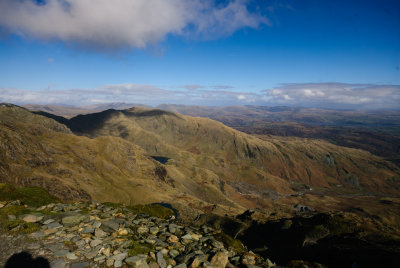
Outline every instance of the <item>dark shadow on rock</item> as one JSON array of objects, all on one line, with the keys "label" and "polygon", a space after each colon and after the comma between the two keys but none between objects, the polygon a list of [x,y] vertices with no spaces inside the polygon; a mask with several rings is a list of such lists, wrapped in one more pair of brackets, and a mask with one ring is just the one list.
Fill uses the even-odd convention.
[{"label": "dark shadow on rock", "polygon": [[50,268],[50,264],[48,260],[42,257],[33,258],[31,254],[27,252],[21,252],[13,255],[8,259],[4,267],[5,268],[22,268],[20,267],[29,268]]}]

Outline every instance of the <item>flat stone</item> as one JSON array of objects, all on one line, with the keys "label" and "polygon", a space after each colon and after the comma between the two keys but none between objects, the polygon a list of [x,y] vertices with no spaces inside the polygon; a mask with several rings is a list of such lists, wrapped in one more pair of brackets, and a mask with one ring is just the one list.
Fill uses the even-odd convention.
[{"label": "flat stone", "polygon": [[81,248],[86,244],[84,240],[79,240],[75,242],[76,246],[79,246],[77,247]]},{"label": "flat stone", "polygon": [[73,253],[67,253],[65,257],[70,260],[75,260],[79,258]]},{"label": "flat stone", "polygon": [[149,268],[149,267],[146,261],[147,256],[145,255],[137,255],[139,256],[130,257],[126,259],[125,258],[125,262],[135,268]]},{"label": "flat stone", "polygon": [[188,240],[192,240],[192,235],[191,234],[187,234],[183,236],[182,235],[181,239]]},{"label": "flat stone", "polygon": [[193,240],[198,241],[202,236],[203,235],[197,234],[191,234]]},{"label": "flat stone", "polygon": [[102,243],[103,241],[99,239],[94,239],[96,240],[92,240],[90,243],[90,246],[93,247],[95,247]]},{"label": "flat stone", "polygon": [[104,256],[99,256],[94,258],[95,263],[96,262],[100,262],[105,260],[106,258],[106,256],[102,255]]},{"label": "flat stone", "polygon": [[35,223],[41,221],[43,218],[43,216],[39,216],[28,214],[30,215],[27,215],[22,219],[26,222],[31,223]]},{"label": "flat stone", "polygon": [[46,248],[47,249],[53,252],[53,253],[62,249],[63,249],[64,245],[60,243],[55,243],[51,242],[51,244],[48,244],[45,246]]},{"label": "flat stone", "polygon": [[155,262],[153,261],[149,263],[149,267],[152,268],[160,268],[160,266]]},{"label": "flat stone", "polygon": [[123,236],[128,235],[128,233],[129,233],[127,229],[123,228],[120,228],[118,231],[118,235]]},{"label": "flat stone", "polygon": [[255,263],[255,258],[256,258],[255,254],[250,252],[247,252],[243,254],[241,259],[241,263],[244,265],[254,265]]},{"label": "flat stone", "polygon": [[146,239],[145,242],[149,244],[155,244],[156,242],[156,240],[154,239]]},{"label": "flat stone", "polygon": [[112,260],[113,259],[116,261],[122,261],[129,255],[125,252],[123,253],[122,253],[112,256]]},{"label": "flat stone", "polygon": [[271,260],[267,258],[265,264],[266,262],[266,266],[269,267],[274,267],[275,265]]},{"label": "flat stone", "polygon": [[32,244],[27,245],[27,248],[32,250],[39,249],[41,247],[40,244],[36,243]]},{"label": "flat stone", "polygon": [[224,248],[224,246],[222,242],[215,240],[213,240],[212,243],[211,243],[214,248],[220,249]]},{"label": "flat stone", "polygon": [[149,228],[145,226],[141,226],[137,229],[137,233],[140,234],[148,233],[149,229]]},{"label": "flat stone", "polygon": [[110,259],[112,258],[108,259],[107,258],[106,265],[108,267],[115,265],[114,264],[114,259]]},{"label": "flat stone", "polygon": [[50,267],[53,268],[65,268],[67,267],[67,263],[63,260],[61,259],[57,259],[59,260],[55,260],[50,263]]},{"label": "flat stone", "polygon": [[47,225],[48,230],[49,229],[56,228],[61,228],[64,226],[57,222],[53,222]]},{"label": "flat stone", "polygon": [[98,250],[93,250],[91,251],[86,254],[86,258],[91,259],[92,259],[98,255]]},{"label": "flat stone", "polygon": [[68,250],[62,249],[60,250],[58,250],[54,252],[54,256],[57,257],[65,257],[69,252]]},{"label": "flat stone", "polygon": [[49,219],[45,221],[44,220],[43,225],[46,225],[51,223],[55,221],[54,219]]},{"label": "flat stone", "polygon": [[168,237],[167,242],[170,243],[175,243],[179,242],[179,238],[177,236],[173,235],[172,235]]},{"label": "flat stone", "polygon": [[109,257],[111,252],[111,248],[109,247],[107,248],[105,248],[102,252],[102,254],[106,256],[107,257]]},{"label": "flat stone", "polygon": [[162,252],[160,250],[158,253],[157,251],[156,257],[157,263],[160,267],[161,268],[166,268],[167,266],[167,265]]},{"label": "flat stone", "polygon": [[87,262],[82,262],[78,263],[72,263],[70,266],[70,268],[85,268],[89,266],[90,264]]},{"label": "flat stone", "polygon": [[55,228],[51,228],[53,229],[48,229],[44,231],[44,234],[47,235],[53,234],[57,232],[59,230]]},{"label": "flat stone", "polygon": [[199,258],[196,256],[193,260],[191,264],[190,263],[190,268],[196,268],[200,266],[201,262],[200,258]]},{"label": "flat stone", "polygon": [[79,214],[77,215],[64,217],[62,220],[63,225],[68,226],[78,225],[80,223],[85,220],[86,220],[87,216]]},{"label": "flat stone", "polygon": [[39,232],[35,232],[28,235],[31,237],[37,239],[41,238],[45,236],[45,233],[42,231],[37,231]]},{"label": "flat stone", "polygon": [[149,229],[149,233],[155,235],[159,232],[159,228],[157,227],[150,227]]},{"label": "flat stone", "polygon": [[108,234],[101,229],[100,228],[96,228],[95,231],[95,236],[101,238],[108,236]]},{"label": "flat stone", "polygon": [[187,268],[187,265],[185,263],[181,263],[181,264],[174,266],[174,268]]},{"label": "flat stone", "polygon": [[108,221],[103,222],[100,227],[103,231],[112,233],[113,232],[117,231],[119,229],[119,225],[116,221],[112,220],[108,220]]},{"label": "flat stone", "polygon": [[173,249],[169,251],[169,255],[173,258],[177,257],[180,253],[178,253],[180,252],[174,249]]},{"label": "flat stone", "polygon": [[114,263],[114,267],[119,268],[117,267],[122,267],[123,264],[122,261],[115,261]]},{"label": "flat stone", "polygon": [[76,242],[82,239],[81,238],[79,235],[77,235],[71,234],[74,236],[69,240],[75,243]]},{"label": "flat stone", "polygon": [[228,262],[228,254],[225,252],[217,252],[212,258],[210,262],[213,266],[213,267],[218,268],[225,268]]},{"label": "flat stone", "polygon": [[176,232],[177,228],[178,227],[174,224],[170,224],[168,227],[169,232],[173,234]]},{"label": "flat stone", "polygon": [[99,228],[100,227],[102,223],[96,220],[95,220],[92,225],[94,229],[95,228]]},{"label": "flat stone", "polygon": [[213,268],[213,265],[209,262],[205,261],[207,262],[205,262],[202,264],[204,268]]},{"label": "flat stone", "polygon": [[85,227],[81,232],[81,233],[86,234],[94,233],[95,231],[96,230],[92,227]]}]

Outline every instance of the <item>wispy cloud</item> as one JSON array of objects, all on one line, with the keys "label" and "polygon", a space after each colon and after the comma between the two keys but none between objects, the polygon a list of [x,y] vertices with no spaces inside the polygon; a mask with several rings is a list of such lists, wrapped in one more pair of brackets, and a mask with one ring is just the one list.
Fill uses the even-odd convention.
[{"label": "wispy cloud", "polygon": [[204,86],[197,84],[193,84],[189,85],[185,85],[182,87],[188,90],[195,90],[199,89],[204,88]]},{"label": "wispy cloud", "polygon": [[9,102],[19,104],[33,103],[42,104],[54,104],[85,105],[99,103],[121,102],[138,103],[156,106],[163,103],[198,105],[246,105],[250,104],[272,106],[283,105],[292,106],[338,108],[369,109],[389,108],[400,109],[400,85],[347,84],[341,83],[311,83],[283,84],[282,86],[256,92],[229,89],[217,89],[213,86],[207,86],[195,84],[166,89],[157,86],[145,84],[126,84],[106,85],[91,89],[69,89],[61,90],[51,89],[51,86],[43,90],[29,90],[0,88],[0,102]]},{"label": "wispy cloud", "polygon": [[250,103],[255,100],[257,96],[253,93],[222,90],[216,90],[209,87],[198,85],[192,85],[183,90],[181,89],[164,89],[153,85],[141,84],[127,84],[106,85],[92,89],[75,89],[57,90],[48,88],[43,90],[32,90],[10,89],[0,88],[0,102],[9,102],[19,104],[33,103],[42,104],[53,104],[86,105],[96,103],[123,102],[140,103],[150,105],[156,105],[164,103],[185,104],[220,105],[223,103],[230,104]]},{"label": "wispy cloud", "polygon": [[265,90],[264,100],[272,103],[288,105],[308,106],[346,108],[400,108],[400,85],[385,85],[363,84],[331,83],[295,83],[291,84],[283,84],[282,86]]},{"label": "wispy cloud", "polygon": [[268,19],[258,14],[250,12],[247,7],[249,0],[228,0],[221,4],[216,5],[214,0],[207,1],[199,0],[48,0],[44,1],[26,0],[0,0],[0,25],[12,32],[22,36],[28,36],[46,40],[59,40],[98,50],[112,50],[124,48],[142,48],[160,41],[170,34],[179,35],[196,35],[211,38],[229,35],[241,28],[246,27],[256,28],[262,24],[269,24]]},{"label": "wispy cloud", "polygon": [[215,85],[211,87],[215,89],[219,90],[218,89],[222,90],[226,89],[224,90],[228,89],[232,89],[235,87],[228,85]]}]

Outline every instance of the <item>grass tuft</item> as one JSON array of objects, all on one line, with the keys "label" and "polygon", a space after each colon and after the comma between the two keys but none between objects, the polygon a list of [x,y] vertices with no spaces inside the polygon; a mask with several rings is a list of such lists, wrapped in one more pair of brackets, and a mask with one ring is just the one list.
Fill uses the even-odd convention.
[{"label": "grass tuft", "polygon": [[234,239],[228,235],[222,232],[220,232],[214,236],[216,240],[217,240],[223,243],[226,248],[232,248],[234,249],[236,253],[240,254],[244,252],[246,250],[241,241]]},{"label": "grass tuft", "polygon": [[148,215],[164,219],[168,219],[170,217],[174,215],[174,211],[161,205],[155,204],[150,204],[146,205],[142,205],[128,206],[127,209],[129,209],[132,213],[137,214],[148,214]]},{"label": "grass tuft", "polygon": [[39,187],[20,187],[9,184],[1,183],[0,186],[0,201],[6,201],[19,200],[28,205],[37,207],[51,203],[59,202],[59,199],[51,195],[45,190]]},{"label": "grass tuft", "polygon": [[147,254],[153,250],[154,250],[154,246],[153,246],[149,244],[141,244],[137,241],[132,241],[132,245],[129,247],[128,254],[130,256],[135,256],[139,254]]}]

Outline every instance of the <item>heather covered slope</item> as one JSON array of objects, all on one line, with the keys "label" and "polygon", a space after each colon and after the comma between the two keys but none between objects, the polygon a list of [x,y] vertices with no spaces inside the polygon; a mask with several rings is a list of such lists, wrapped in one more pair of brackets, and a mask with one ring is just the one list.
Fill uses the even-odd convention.
[{"label": "heather covered slope", "polygon": [[304,184],[310,187],[333,189],[342,188],[358,193],[377,193],[393,195],[399,195],[398,168],[390,163],[365,151],[337,146],[320,140],[293,138],[273,138],[262,140],[230,128],[218,122],[205,118],[191,117],[161,110],[152,110],[141,108],[134,108],[126,110],[109,110],[98,113],[78,116],[69,120],[66,124],[74,133],[90,137],[117,136],[129,141],[141,147],[150,155],[162,157],[169,159],[165,166],[167,170],[167,178],[176,185],[184,185],[187,195],[198,197],[204,201],[230,206],[232,201],[247,207],[263,206],[265,199],[274,199],[296,193],[294,186],[298,184]]},{"label": "heather covered slope", "polygon": [[[247,208],[270,208],[277,204],[290,207],[300,202],[322,208],[332,206],[342,210],[343,199],[352,196],[399,196],[399,169],[392,164],[365,151],[341,147],[320,140],[293,138],[269,138],[262,140],[230,128],[218,122],[206,118],[190,117],[167,111],[136,108],[125,110],[109,110],[98,113],[77,116],[69,120],[43,113],[47,118],[13,105],[2,105],[0,114],[1,152],[1,181],[24,185],[40,185],[62,199],[92,199],[135,204],[166,201],[182,208],[206,210],[212,209],[218,213],[237,213]],[[51,117],[65,124],[56,123]],[[327,194],[328,198],[318,197]]]},{"label": "heather covered slope", "polygon": [[[171,187],[163,181],[160,175],[161,165],[148,156],[142,149],[122,139],[108,136],[91,139],[74,135],[66,126],[45,117],[37,115],[17,106],[2,104],[0,108],[0,181],[27,186],[40,186],[45,188],[51,193],[63,200],[84,200],[91,199],[105,201],[123,202],[128,204],[154,202],[169,199],[169,194],[173,194]],[[153,195],[154,188],[162,189],[157,195]]]}]

